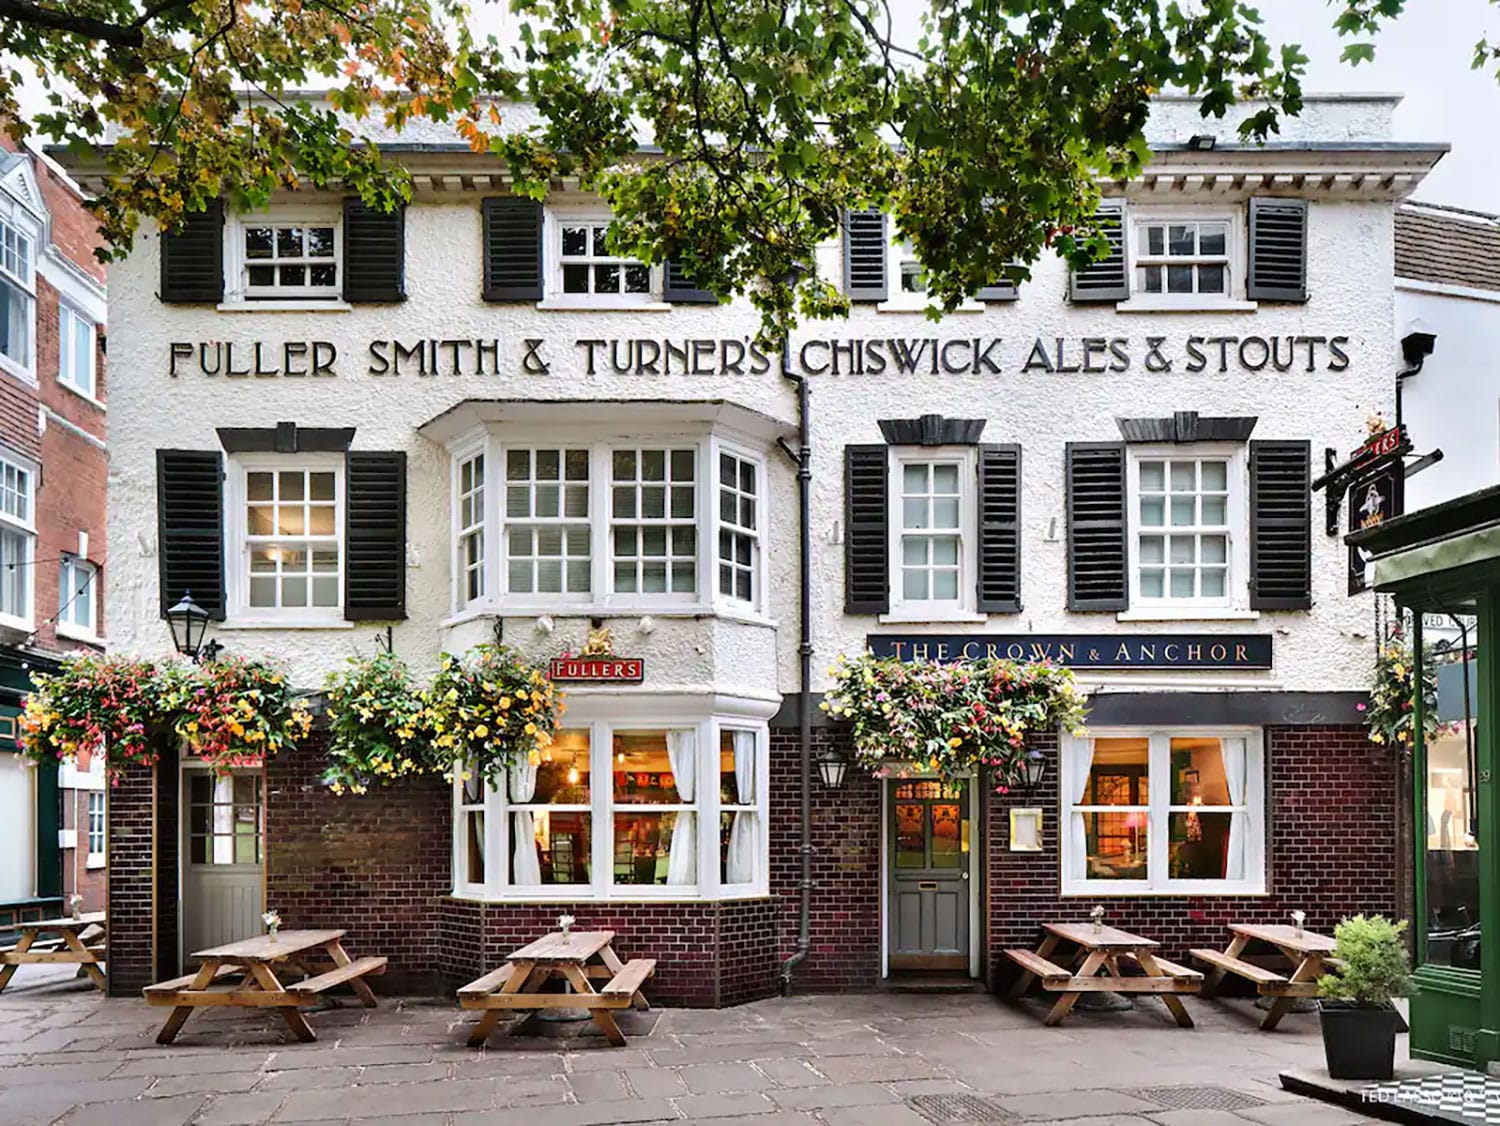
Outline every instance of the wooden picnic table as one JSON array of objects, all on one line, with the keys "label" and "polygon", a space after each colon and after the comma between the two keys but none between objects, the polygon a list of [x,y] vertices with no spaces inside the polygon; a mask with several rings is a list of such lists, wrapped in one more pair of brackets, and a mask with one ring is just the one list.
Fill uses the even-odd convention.
[{"label": "wooden picnic table", "polygon": [[[1260,1025],[1261,1030],[1272,1031],[1299,998],[1309,998],[1318,996],[1318,980],[1328,969],[1336,942],[1331,937],[1286,925],[1266,924],[1229,924],[1232,937],[1226,950],[1192,949],[1189,955],[1212,968],[1202,987],[1205,995],[1219,985],[1227,972],[1255,983],[1259,995],[1275,998]],[[1290,974],[1283,974],[1244,960],[1241,956],[1252,941],[1263,942],[1277,949],[1292,967]]]},{"label": "wooden picnic table", "polygon": [[[567,935],[556,931],[510,953],[505,965],[478,978],[458,991],[461,1007],[483,1012],[469,1038],[469,1046],[482,1046],[503,1016],[510,1012],[584,1008],[612,1045],[624,1046],[626,1041],[611,1010],[633,1007],[644,1011],[650,1007],[640,988],[654,972],[655,959],[621,960],[612,949],[614,931],[570,931]],[[544,984],[556,975],[571,985],[571,992],[542,992]],[[605,980],[603,988],[595,991],[593,980]]]},{"label": "wooden picnic table", "polygon": [[[106,978],[101,966],[105,959],[106,913],[101,911],[82,914],[79,918],[66,917],[19,923],[20,938],[13,947],[0,949],[0,991],[4,990],[21,964],[78,964],[100,991],[106,990]],[[42,934],[56,933],[61,939],[42,939]]]},{"label": "wooden picnic table", "polygon": [[[1180,1027],[1194,1027],[1191,1018],[1177,993],[1197,993],[1204,975],[1156,955],[1157,942],[1107,925],[1096,930],[1092,923],[1042,923],[1045,936],[1037,950],[1009,949],[1003,952],[1024,970],[1010,992],[1012,998],[1022,997],[1036,978],[1047,991],[1062,993],[1043,1021],[1049,1027],[1057,1024],[1068,1014],[1083,992],[1158,993]],[[1073,970],[1058,964],[1051,957],[1062,942],[1077,947]],[[1125,975],[1120,960],[1129,959],[1139,967],[1141,975]]]},{"label": "wooden picnic table", "polygon": [[[376,997],[362,977],[385,972],[386,957],[350,958],[341,945],[344,930],[301,930],[262,936],[191,953],[202,962],[196,972],[144,988],[145,1000],[154,1005],[174,1007],[157,1037],[157,1043],[170,1044],[196,1006],[280,1007],[293,1034],[304,1042],[317,1040],[300,1009],[317,1003],[323,991],[347,982],[366,1007],[376,1007]],[[308,957],[331,959],[333,969],[309,976]],[[286,987],[277,976],[276,968],[290,968],[303,974],[303,979]]]}]

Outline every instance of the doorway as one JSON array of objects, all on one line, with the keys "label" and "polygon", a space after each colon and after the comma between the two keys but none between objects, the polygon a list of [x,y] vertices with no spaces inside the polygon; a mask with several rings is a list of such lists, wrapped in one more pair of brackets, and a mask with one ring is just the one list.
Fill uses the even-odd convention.
[{"label": "doorway", "polygon": [[885,784],[886,945],[888,974],[923,972],[974,975],[972,925],[977,921],[973,805],[971,781],[924,779],[888,779]]},{"label": "doorway", "polygon": [[264,774],[259,768],[235,770],[225,777],[203,768],[185,767],[182,773],[182,952],[184,960],[194,951],[252,937],[261,933],[264,907]]}]

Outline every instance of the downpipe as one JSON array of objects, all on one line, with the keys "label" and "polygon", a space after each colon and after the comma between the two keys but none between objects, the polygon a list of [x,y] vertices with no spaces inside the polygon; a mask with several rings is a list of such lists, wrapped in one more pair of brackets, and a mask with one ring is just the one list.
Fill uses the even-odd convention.
[{"label": "downpipe", "polygon": [[793,970],[807,957],[810,950],[810,917],[812,885],[811,796],[812,755],[811,706],[811,665],[813,653],[811,619],[811,459],[809,413],[809,389],[806,377],[792,371],[790,365],[790,341],[787,337],[782,346],[782,376],[796,386],[798,401],[798,449],[793,452],[783,440],[779,443],[796,464],[799,500],[799,667],[800,847],[799,911],[797,944],[794,951],[781,965],[780,990],[782,997],[791,995]]}]

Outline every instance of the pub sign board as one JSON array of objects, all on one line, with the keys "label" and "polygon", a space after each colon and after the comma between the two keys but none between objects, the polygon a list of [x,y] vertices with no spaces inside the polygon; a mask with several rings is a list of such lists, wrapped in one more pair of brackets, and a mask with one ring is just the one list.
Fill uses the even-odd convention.
[{"label": "pub sign board", "polygon": [[[1360,477],[1348,487],[1348,531],[1353,532],[1375,526],[1402,514],[1404,505],[1404,465],[1398,460],[1387,463],[1369,475]],[[1372,558],[1368,550],[1349,544],[1348,551],[1348,594],[1355,595],[1369,589],[1368,566]]]},{"label": "pub sign board", "polygon": [[950,635],[928,634],[868,634],[866,643],[875,657],[893,657],[902,661],[927,660],[946,662],[999,658],[1020,661],[1050,660],[1072,668],[1121,670],[1125,669],[1267,670],[1272,667],[1273,646],[1271,634],[994,634]]},{"label": "pub sign board", "polygon": [[555,682],[641,683],[644,675],[644,659],[636,657],[596,656],[563,656],[551,659],[549,667],[549,678]]}]

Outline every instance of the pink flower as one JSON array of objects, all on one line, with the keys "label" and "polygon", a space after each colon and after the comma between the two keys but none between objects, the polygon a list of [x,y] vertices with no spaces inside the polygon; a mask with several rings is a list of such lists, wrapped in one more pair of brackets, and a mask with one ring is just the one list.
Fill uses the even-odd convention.
[{"label": "pink flower", "polygon": [[1367,709],[1367,704],[1361,702],[1356,705],[1356,710],[1360,712],[1365,712]]}]

